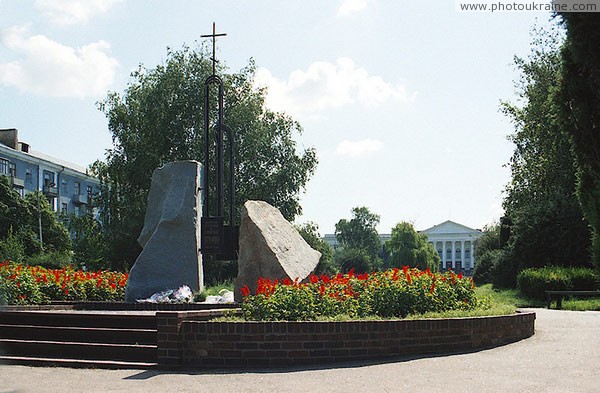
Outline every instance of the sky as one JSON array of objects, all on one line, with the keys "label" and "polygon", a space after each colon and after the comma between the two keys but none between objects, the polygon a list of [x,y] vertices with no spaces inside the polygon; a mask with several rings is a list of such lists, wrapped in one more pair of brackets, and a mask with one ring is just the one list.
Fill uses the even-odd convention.
[{"label": "sky", "polygon": [[419,1],[401,0],[51,0],[0,0],[0,128],[18,128],[20,140],[30,144],[31,148],[85,167],[103,157],[113,144],[106,117],[96,107],[110,90],[122,94],[139,63],[151,69],[165,61],[167,48],[196,47],[215,22],[218,33],[228,34],[217,39],[217,58],[235,73],[254,59],[257,66],[255,85],[268,87],[267,107],[285,112],[301,123],[304,132],[296,137],[299,148],[315,147],[319,160],[318,168],[301,195],[302,214],[296,222],[316,222],[322,234],[333,233],[340,218],[350,219],[352,207],[365,206],[382,217],[378,231],[387,234],[399,221],[411,221],[418,231],[449,220],[478,229],[502,217],[502,191],[511,178],[508,163],[514,147],[506,137],[514,131],[513,125],[500,111],[500,101],[518,102],[514,82],[520,76],[512,58],[529,55],[532,27],[554,25],[548,12],[459,12],[454,0]]}]

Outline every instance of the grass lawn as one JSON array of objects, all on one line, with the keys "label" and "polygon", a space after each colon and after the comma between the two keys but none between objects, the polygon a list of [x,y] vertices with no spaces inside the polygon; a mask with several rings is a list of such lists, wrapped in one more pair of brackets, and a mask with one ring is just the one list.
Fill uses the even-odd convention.
[{"label": "grass lawn", "polygon": [[[531,299],[522,296],[517,289],[494,289],[491,284],[486,284],[476,288],[477,296],[488,296],[492,299],[493,303],[512,305],[517,308],[528,307],[546,308],[547,304],[546,301]],[[600,311],[600,298],[586,298],[582,299],[574,298],[567,298],[562,300],[562,310],[581,311]],[[554,302],[552,307],[555,307]]]}]

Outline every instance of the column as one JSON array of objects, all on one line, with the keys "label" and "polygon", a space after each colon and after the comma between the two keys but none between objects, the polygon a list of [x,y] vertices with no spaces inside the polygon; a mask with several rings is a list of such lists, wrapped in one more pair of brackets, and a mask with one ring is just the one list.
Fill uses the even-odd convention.
[{"label": "column", "polygon": [[444,239],[442,242],[442,264],[444,271],[446,268],[446,242]]},{"label": "column", "polygon": [[455,248],[455,242],[456,241],[452,240],[452,269],[455,270],[456,268]]},{"label": "column", "polygon": [[465,254],[465,241],[463,240],[461,240],[461,268],[463,271],[466,267]]},{"label": "column", "polygon": [[470,243],[470,260],[471,264],[470,266],[474,269],[475,264],[474,249],[474,242],[473,239]]}]

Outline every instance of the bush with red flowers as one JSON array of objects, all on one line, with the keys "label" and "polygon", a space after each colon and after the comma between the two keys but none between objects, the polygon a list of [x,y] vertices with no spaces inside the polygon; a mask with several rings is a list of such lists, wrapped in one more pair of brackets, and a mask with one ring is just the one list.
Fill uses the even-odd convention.
[{"label": "bush with red flowers", "polygon": [[12,304],[16,305],[39,304],[60,300],[79,301],[123,301],[128,277],[127,273],[104,271],[89,272],[77,270],[70,266],[59,269],[48,269],[38,266],[30,266],[7,261],[0,263],[0,304]]},{"label": "bush with red flowers", "polygon": [[323,318],[335,318],[342,315],[352,318],[379,317],[384,318],[405,317],[409,315],[454,310],[472,310],[478,305],[472,280],[450,271],[442,274],[432,272],[428,269],[423,271],[405,266],[401,269],[396,268],[381,272],[355,274],[351,271],[347,274],[312,276],[305,282],[292,281],[288,279],[274,280],[263,278],[259,279],[256,294],[251,294],[247,286],[242,288],[243,300],[241,306],[245,320],[261,320],[265,321],[282,320],[294,321],[301,320],[315,320]]}]

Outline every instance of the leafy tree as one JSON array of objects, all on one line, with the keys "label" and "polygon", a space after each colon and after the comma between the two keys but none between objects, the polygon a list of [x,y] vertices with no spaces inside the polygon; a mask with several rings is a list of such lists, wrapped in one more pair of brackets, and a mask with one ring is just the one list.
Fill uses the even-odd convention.
[{"label": "leafy tree", "polygon": [[502,224],[498,223],[494,223],[483,228],[483,234],[477,241],[475,245],[475,252],[477,256],[476,263],[474,270],[473,278],[477,284],[493,283],[494,267],[500,263],[501,263],[502,249],[500,230]]},{"label": "leafy tree", "polygon": [[376,228],[380,220],[380,216],[372,212],[366,207],[356,207],[352,209],[353,218],[349,220],[343,219],[339,220],[335,227],[335,231],[336,237],[341,246],[334,255],[334,260],[341,270],[345,272],[353,268],[358,272],[365,272],[377,270],[381,268],[382,262],[380,258],[382,247],[379,235]]},{"label": "leafy tree", "polygon": [[336,250],[334,257],[335,265],[338,266],[341,272],[346,273],[352,270],[357,273],[367,273],[382,269],[381,268],[381,261],[380,259],[369,254],[365,249],[347,247]]},{"label": "leafy tree", "polygon": [[521,73],[521,78],[516,84],[518,96],[524,105],[519,106],[506,102],[502,102],[502,110],[515,124],[515,133],[509,137],[516,147],[510,161],[511,181],[506,188],[506,194],[503,204],[507,217],[512,224],[510,229],[511,237],[503,253],[495,253],[492,258],[497,266],[492,271],[499,276],[493,281],[500,286],[515,286],[517,272],[527,267],[544,266],[548,264],[567,265],[584,265],[588,263],[588,232],[575,193],[575,165],[568,136],[563,131],[558,115],[559,109],[555,102],[561,69],[561,57],[559,49],[561,41],[559,31],[547,32],[534,30],[532,51],[528,59],[515,58],[515,62]]},{"label": "leafy tree", "polygon": [[385,247],[390,254],[390,260],[391,266],[398,267],[405,266],[416,267],[423,270],[429,268],[433,271],[438,271],[440,263],[440,257],[433,245],[428,242],[428,238],[425,234],[417,233],[412,224],[407,222],[399,222],[391,231],[391,238],[386,242]]},{"label": "leafy tree", "polygon": [[567,37],[562,53],[564,63],[560,88],[560,94],[557,100],[560,106],[564,127],[570,136],[577,165],[577,195],[586,219],[592,229],[592,258],[600,270],[600,51],[600,17],[594,13],[562,13],[561,16],[567,31]]},{"label": "leafy tree", "polygon": [[321,256],[315,272],[317,274],[331,274],[336,272],[336,268],[333,262],[333,250],[331,246],[320,237],[318,230],[318,225],[313,222],[309,222],[297,226],[297,230],[303,238],[312,248],[321,253]]},{"label": "leafy tree", "polygon": [[[204,50],[195,50],[185,47],[178,51],[168,50],[165,63],[150,69],[142,67],[132,73],[132,80],[122,95],[112,92],[98,106],[107,116],[114,147],[107,152],[106,163],[98,162],[92,167],[103,183],[100,199],[110,259],[118,269],[132,264],[140,250],[135,240],[142,229],[152,171],[166,162],[191,159],[204,162],[204,81],[212,72],[211,56]],[[299,149],[293,137],[302,131],[300,124],[284,114],[270,112],[264,105],[265,89],[255,89],[253,82],[256,67],[251,60],[239,73],[227,73],[223,65],[218,65],[217,72],[224,82],[225,102],[224,115],[226,124],[232,131],[236,147],[235,156],[236,202],[239,208],[248,198],[264,200],[279,208],[287,219],[291,220],[300,213],[299,194],[313,173],[317,163],[315,149]],[[211,108],[216,108],[216,91],[211,90]],[[225,194],[226,205],[231,195]],[[226,151],[225,162],[230,161]]]},{"label": "leafy tree", "polygon": [[380,216],[372,212],[366,207],[356,207],[352,209],[353,218],[349,220],[343,219],[338,221],[335,226],[335,234],[338,241],[342,247],[364,250],[370,257],[375,258],[378,256],[381,250],[381,242],[376,227],[380,221]]},{"label": "leafy tree", "polygon": [[[0,239],[5,240],[2,248],[6,251],[10,248],[13,255],[20,255],[21,248],[26,258],[42,252],[68,252],[71,248],[71,243],[67,230],[57,218],[45,196],[40,192],[27,193],[23,199],[10,185],[5,176],[0,176]],[[41,223],[42,242],[39,237]]]},{"label": "leafy tree", "polygon": [[67,227],[72,237],[74,257],[73,255],[74,262],[79,266],[91,270],[99,270],[108,268],[104,260],[105,250],[105,243],[101,223],[92,216],[87,214],[79,216],[72,214],[67,218]]}]

